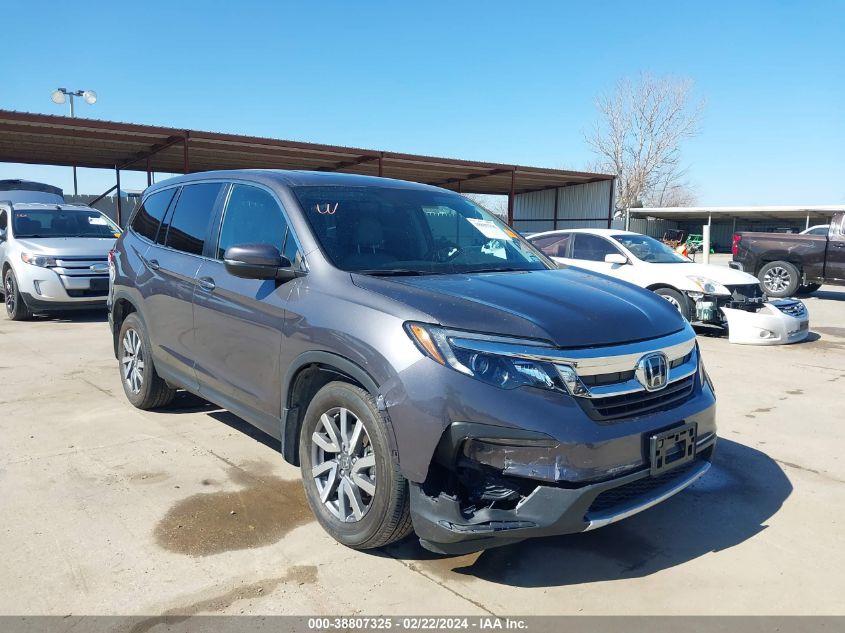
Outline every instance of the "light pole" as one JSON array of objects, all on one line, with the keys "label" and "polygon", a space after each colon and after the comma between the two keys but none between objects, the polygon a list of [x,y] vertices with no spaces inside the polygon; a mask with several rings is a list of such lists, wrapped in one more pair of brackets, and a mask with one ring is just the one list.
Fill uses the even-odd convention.
[{"label": "light pole", "polygon": [[[57,104],[64,104],[69,96],[70,117],[75,118],[74,103],[74,97],[82,97],[85,102],[92,106],[97,100],[97,93],[91,90],[84,90],[70,91],[64,88],[57,88],[51,95],[52,101]],[[72,166],[73,174],[74,196],[78,195],[77,178],[76,165]]]}]

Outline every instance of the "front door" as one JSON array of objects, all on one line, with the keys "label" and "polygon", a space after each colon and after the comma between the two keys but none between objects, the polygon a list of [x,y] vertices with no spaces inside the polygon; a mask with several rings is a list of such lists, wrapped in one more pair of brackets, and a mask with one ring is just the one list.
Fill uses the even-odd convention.
[{"label": "front door", "polygon": [[286,299],[292,285],[271,280],[256,280],[234,277],[225,270],[223,259],[226,249],[234,245],[252,243],[270,243],[284,253],[287,239],[289,245],[295,244],[280,204],[272,193],[258,186],[235,183],[231,188],[225,206],[213,259],[206,259],[199,270],[194,298],[195,344],[197,349],[196,368],[201,394],[250,420],[266,432],[278,438],[280,431],[282,372],[280,368],[283,323]]}]

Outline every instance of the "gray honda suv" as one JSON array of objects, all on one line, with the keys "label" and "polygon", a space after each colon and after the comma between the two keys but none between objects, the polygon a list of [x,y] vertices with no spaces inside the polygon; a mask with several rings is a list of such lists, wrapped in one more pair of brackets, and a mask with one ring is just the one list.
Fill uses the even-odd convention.
[{"label": "gray honda suv", "polygon": [[300,467],[307,499],[319,523],[339,542],[357,549],[380,547],[415,532],[427,549],[453,555],[534,537],[591,530],[643,511],[687,487],[709,468],[716,440],[714,393],[690,326],[667,301],[635,286],[573,267],[559,268],[499,220],[463,196],[445,189],[395,180],[343,174],[271,171],[223,171],[186,175],[150,186],[110,257],[110,322],[124,390],[132,405],[144,409],[164,408],[181,388],[228,409],[280,441],[283,459]]}]

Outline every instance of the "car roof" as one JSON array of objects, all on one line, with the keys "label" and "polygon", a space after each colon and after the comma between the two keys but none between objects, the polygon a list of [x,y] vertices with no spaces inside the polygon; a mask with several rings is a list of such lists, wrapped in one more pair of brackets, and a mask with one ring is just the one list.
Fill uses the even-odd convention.
[{"label": "car roof", "polygon": [[532,234],[529,239],[533,240],[540,237],[550,236],[558,234],[579,233],[593,234],[603,236],[626,235],[624,234],[635,235],[639,235],[638,233],[630,231],[624,230],[600,228],[576,228],[574,229],[559,229]]},{"label": "car roof", "polygon": [[63,204],[58,204],[38,202],[16,202],[0,201],[1,205],[12,208],[16,210],[51,211],[87,210],[102,212],[89,206],[85,205],[69,203]]},{"label": "car roof", "polygon": [[455,193],[445,189],[425,184],[395,179],[355,174],[298,170],[244,169],[246,170],[222,170],[198,172],[164,180],[148,188],[150,192],[167,186],[213,179],[232,179],[249,180],[264,184],[281,184],[288,187],[305,186],[356,186],[383,187]]}]

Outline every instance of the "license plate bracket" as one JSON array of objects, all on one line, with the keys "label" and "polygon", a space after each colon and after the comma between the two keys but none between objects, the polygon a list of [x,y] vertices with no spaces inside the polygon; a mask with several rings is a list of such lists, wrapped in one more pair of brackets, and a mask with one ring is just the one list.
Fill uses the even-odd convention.
[{"label": "license plate bracket", "polygon": [[650,457],[650,474],[654,476],[692,461],[696,455],[697,423],[691,422],[656,434],[649,437]]}]

